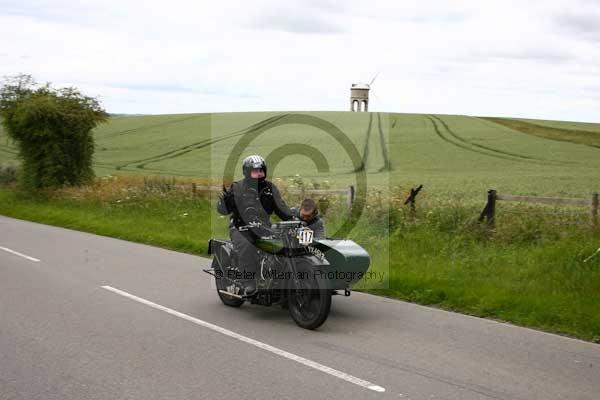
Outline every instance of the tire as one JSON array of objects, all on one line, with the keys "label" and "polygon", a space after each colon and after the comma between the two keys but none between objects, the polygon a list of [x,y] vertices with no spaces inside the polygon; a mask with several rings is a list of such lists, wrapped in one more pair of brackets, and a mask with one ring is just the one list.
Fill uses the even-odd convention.
[{"label": "tire", "polygon": [[[219,290],[226,290],[225,283],[226,285],[226,278],[223,277],[225,273],[221,268],[215,255],[212,262],[212,267],[215,272],[215,281],[218,295],[223,304],[227,306],[237,308],[241,306],[245,301],[219,292]],[[220,278],[219,275],[219,270],[220,272]]]},{"label": "tire", "polygon": [[309,271],[304,278],[298,281],[300,288],[296,287],[294,281],[291,282],[288,297],[289,311],[292,318],[298,326],[306,329],[313,330],[322,325],[328,317],[331,306],[331,291],[329,283],[326,279],[317,277],[307,268],[299,268],[298,271]]}]

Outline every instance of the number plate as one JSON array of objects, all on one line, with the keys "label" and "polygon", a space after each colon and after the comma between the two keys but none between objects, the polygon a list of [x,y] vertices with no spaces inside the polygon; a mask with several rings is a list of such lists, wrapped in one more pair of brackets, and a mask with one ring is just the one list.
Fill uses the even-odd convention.
[{"label": "number plate", "polygon": [[312,243],[313,241],[313,235],[314,231],[307,227],[302,228],[298,229],[296,237],[301,245],[308,245]]}]

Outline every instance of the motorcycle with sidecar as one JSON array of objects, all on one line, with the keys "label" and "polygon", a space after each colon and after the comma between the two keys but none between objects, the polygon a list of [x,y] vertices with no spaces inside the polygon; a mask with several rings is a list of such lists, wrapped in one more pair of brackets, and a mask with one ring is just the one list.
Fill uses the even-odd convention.
[{"label": "motorcycle with sidecar", "polygon": [[[265,306],[278,305],[288,310],[296,324],[305,329],[315,329],[322,325],[328,317],[331,305],[332,295],[339,294],[341,290],[345,296],[350,296],[352,285],[362,278],[369,268],[370,260],[369,254],[360,246],[351,240],[339,239],[330,239],[314,240],[312,230],[298,221],[282,221],[271,226],[256,242],[259,263],[257,273],[256,290],[248,295],[243,288],[244,273],[239,268],[236,252],[231,240],[211,239],[208,246],[209,252],[213,257],[211,268],[203,270],[214,276],[218,295],[223,304],[232,307],[239,307],[246,302]],[[248,228],[256,228],[258,223],[253,223]]]}]

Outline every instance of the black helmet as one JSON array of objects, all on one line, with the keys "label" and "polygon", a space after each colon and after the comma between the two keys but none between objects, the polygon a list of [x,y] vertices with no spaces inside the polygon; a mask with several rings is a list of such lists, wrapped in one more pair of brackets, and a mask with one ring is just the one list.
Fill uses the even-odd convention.
[{"label": "black helmet", "polygon": [[245,178],[250,179],[251,177],[251,173],[252,169],[263,169],[265,175],[265,179],[267,175],[267,167],[266,162],[264,158],[258,155],[252,155],[247,157],[243,160],[243,164],[242,166],[243,170],[243,174]]}]

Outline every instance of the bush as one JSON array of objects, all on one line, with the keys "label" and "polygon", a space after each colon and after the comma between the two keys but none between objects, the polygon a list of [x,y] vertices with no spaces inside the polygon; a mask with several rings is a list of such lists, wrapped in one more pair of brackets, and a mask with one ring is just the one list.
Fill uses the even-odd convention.
[{"label": "bush", "polygon": [[0,185],[8,185],[12,184],[16,182],[18,178],[18,171],[17,167],[13,166],[0,166]]},{"label": "bush", "polygon": [[49,84],[38,86],[29,75],[22,75],[8,78],[0,89],[0,116],[8,134],[17,144],[22,165],[22,180],[26,189],[52,188],[67,185],[78,185],[88,182],[93,178],[92,159],[94,148],[94,141],[91,132],[97,124],[106,120],[108,116],[95,98],[84,96],[75,88],[54,89]]}]

